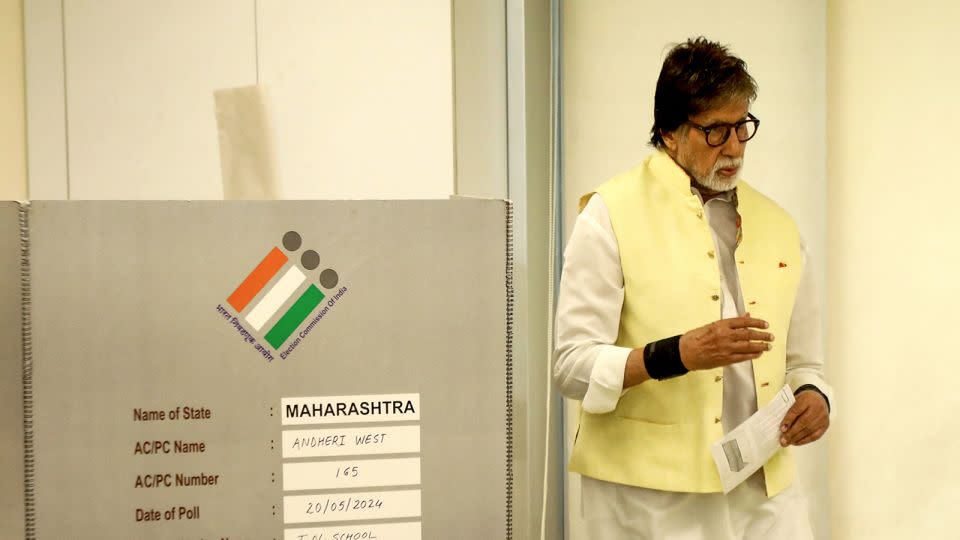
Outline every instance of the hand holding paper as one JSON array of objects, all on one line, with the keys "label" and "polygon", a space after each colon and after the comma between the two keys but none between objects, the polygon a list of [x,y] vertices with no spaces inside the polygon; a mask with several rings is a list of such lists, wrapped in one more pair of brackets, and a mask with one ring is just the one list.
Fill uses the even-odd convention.
[{"label": "hand holding paper", "polygon": [[781,424],[781,446],[791,445],[800,446],[816,441],[823,436],[830,424],[829,411],[825,398],[817,392],[801,390],[796,396],[796,402],[787,413]]},{"label": "hand holding paper", "polygon": [[764,465],[780,448],[781,422],[795,401],[790,387],[785,385],[769,404],[760,409],[747,420],[711,446],[711,452],[719,472],[724,493],[728,493]]}]

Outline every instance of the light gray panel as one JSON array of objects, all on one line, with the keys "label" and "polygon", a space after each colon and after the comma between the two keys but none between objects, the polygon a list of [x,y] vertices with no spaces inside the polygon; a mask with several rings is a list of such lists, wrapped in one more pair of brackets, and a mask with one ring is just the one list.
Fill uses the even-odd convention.
[{"label": "light gray panel", "polygon": [[[281,397],[413,393],[421,397],[422,538],[501,538],[505,536],[506,469],[506,385],[505,202],[458,200],[386,202],[84,202],[35,204],[32,215],[36,399],[38,536],[82,538],[282,538],[280,448],[279,410]],[[235,313],[225,300],[251,270],[291,230],[299,232],[304,243],[291,259],[312,248],[320,255],[320,267],[305,272],[315,283],[321,268],[336,269],[340,282],[331,290],[348,289],[288,357],[267,362],[217,311],[218,304]],[[220,474],[216,487],[135,488],[138,473]],[[195,422],[133,422],[133,408],[166,410],[185,405],[210,408],[214,418]],[[135,441],[177,438],[207,443],[207,451],[198,455],[134,455]],[[200,520],[136,523],[136,508],[201,507]]]},{"label": "light gray panel", "polygon": [[0,202],[0,538],[21,538],[24,533],[24,472],[22,364],[20,290],[21,274],[19,204],[12,202]]},{"label": "light gray panel", "polygon": [[507,197],[507,137],[506,22],[505,3],[482,0],[453,0],[454,84],[456,167],[456,194],[466,196]]},{"label": "light gray panel", "polygon": [[68,198],[67,128],[66,123],[65,98],[63,0],[31,0],[23,2],[25,99],[29,196],[34,199],[49,199],[62,200]]}]

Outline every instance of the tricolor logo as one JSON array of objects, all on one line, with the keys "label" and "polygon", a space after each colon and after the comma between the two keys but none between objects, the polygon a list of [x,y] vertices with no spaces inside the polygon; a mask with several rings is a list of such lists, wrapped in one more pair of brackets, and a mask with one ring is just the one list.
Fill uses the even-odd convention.
[{"label": "tricolor logo", "polygon": [[[295,231],[288,231],[282,238],[282,249],[274,246],[226,300],[238,315],[231,319],[234,327],[271,361],[273,357],[253,340],[253,334],[242,327],[241,321],[262,337],[274,350],[280,350],[288,341],[294,333],[328,297],[320,288],[330,291],[339,284],[339,276],[335,270],[328,268],[321,271],[315,276],[310,276],[320,265],[320,256],[315,250],[306,250],[299,254],[299,265],[292,259],[302,246],[301,235]],[[327,302],[328,304],[308,327],[308,332],[347,289],[341,286]],[[293,346],[297,345],[306,332],[302,331]],[[221,306],[217,309],[224,315],[228,315]]]}]

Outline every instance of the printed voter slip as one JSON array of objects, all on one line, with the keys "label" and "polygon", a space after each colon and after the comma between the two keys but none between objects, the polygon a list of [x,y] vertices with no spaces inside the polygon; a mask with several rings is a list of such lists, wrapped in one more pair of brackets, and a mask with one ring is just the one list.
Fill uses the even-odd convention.
[{"label": "printed voter slip", "polygon": [[760,409],[744,422],[711,446],[711,452],[719,473],[724,493],[728,493],[758,470],[781,448],[779,441],[781,436],[780,423],[795,401],[794,396],[789,386],[785,385],[769,404]]}]

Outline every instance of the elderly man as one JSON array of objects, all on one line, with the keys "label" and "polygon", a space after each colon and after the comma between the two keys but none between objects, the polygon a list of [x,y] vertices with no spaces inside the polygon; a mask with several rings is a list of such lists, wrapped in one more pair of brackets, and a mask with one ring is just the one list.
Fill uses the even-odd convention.
[{"label": "elderly man", "polygon": [[582,475],[583,513],[591,538],[736,539],[812,539],[805,501],[795,484],[795,466],[788,448],[781,448],[760,470],[725,496],[709,446],[770,401],[786,382],[797,398],[782,423],[781,446],[802,445],[818,440],[828,428],[831,390],[822,377],[819,311],[804,244],[790,215],[738,178],[747,142],[755,135],[760,122],[749,110],[758,90],[743,61],[718,44],[699,37],[672,48],[664,62],[656,88],[651,143],[657,150],[638,167],[603,184],[581,200],[581,211],[566,251],[556,318],[555,380],[565,396],[582,401],[580,425],[568,468]]}]

